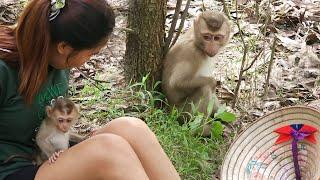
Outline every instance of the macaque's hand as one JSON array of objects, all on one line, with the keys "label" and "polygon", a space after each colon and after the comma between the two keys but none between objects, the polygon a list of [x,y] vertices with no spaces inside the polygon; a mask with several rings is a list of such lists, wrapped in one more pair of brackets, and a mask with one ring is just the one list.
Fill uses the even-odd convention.
[{"label": "macaque's hand", "polygon": [[86,139],[91,137],[95,135],[96,135],[98,129],[95,129],[91,130],[91,131],[86,137]]},{"label": "macaque's hand", "polygon": [[63,151],[64,150],[59,150],[61,151],[55,152],[53,153],[51,157],[49,157],[49,164],[53,164],[57,159]]},{"label": "macaque's hand", "polygon": [[217,86],[217,80],[216,82],[215,78],[211,77],[213,78],[210,80],[212,80],[211,85],[212,90],[215,91],[215,90]]}]

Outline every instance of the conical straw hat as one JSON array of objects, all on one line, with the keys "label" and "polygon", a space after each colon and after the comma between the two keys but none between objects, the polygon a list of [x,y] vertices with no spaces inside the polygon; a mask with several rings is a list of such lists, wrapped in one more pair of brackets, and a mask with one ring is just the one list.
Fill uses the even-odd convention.
[{"label": "conical straw hat", "polygon": [[261,118],[252,124],[243,132],[235,140],[228,151],[223,163],[221,171],[221,180],[292,180],[296,179],[293,157],[291,140],[278,144],[274,144],[279,137],[279,134],[273,131],[279,128],[294,124],[302,124],[310,126],[317,129],[318,131],[314,133],[317,142],[315,144],[305,140],[298,141],[298,163],[300,167],[301,179],[306,180],[319,180],[320,178],[320,123],[320,112],[313,108],[302,106],[296,106],[280,109]]}]

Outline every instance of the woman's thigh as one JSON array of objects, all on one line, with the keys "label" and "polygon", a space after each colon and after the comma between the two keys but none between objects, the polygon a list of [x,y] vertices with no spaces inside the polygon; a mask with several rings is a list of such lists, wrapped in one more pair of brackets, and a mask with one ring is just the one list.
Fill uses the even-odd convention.
[{"label": "woman's thigh", "polygon": [[46,162],[40,167],[36,175],[36,180],[69,180],[108,179],[112,180],[121,179],[135,179],[139,180],[148,179],[148,178],[137,156],[127,141],[119,136],[111,134],[103,134],[101,135],[97,135],[74,146],[63,152],[53,164]]}]

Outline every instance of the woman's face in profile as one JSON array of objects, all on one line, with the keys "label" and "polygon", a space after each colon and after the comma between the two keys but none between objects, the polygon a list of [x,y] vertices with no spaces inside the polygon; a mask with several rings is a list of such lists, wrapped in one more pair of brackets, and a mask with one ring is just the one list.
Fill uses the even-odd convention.
[{"label": "woman's face in profile", "polygon": [[89,49],[85,49],[77,51],[73,50],[73,48],[69,46],[70,47],[67,47],[62,50],[55,50],[56,54],[52,56],[54,57],[50,59],[49,60],[49,64],[53,67],[57,69],[67,69],[81,66],[86,62],[94,55],[99,53],[102,48],[106,45],[107,41],[106,39],[104,42],[99,44],[97,47]]}]

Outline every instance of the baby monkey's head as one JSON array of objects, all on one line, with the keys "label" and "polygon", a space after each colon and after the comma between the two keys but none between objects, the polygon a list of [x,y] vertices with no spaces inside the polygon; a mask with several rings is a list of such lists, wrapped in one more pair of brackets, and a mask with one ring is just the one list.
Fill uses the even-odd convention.
[{"label": "baby monkey's head", "polygon": [[46,109],[47,116],[51,123],[55,124],[58,129],[59,130],[65,133],[69,131],[70,127],[76,123],[77,122],[80,115],[79,111],[80,108],[75,103],[68,99],[64,97],[57,97],[59,98],[55,99],[51,102],[51,106],[47,106]]}]

